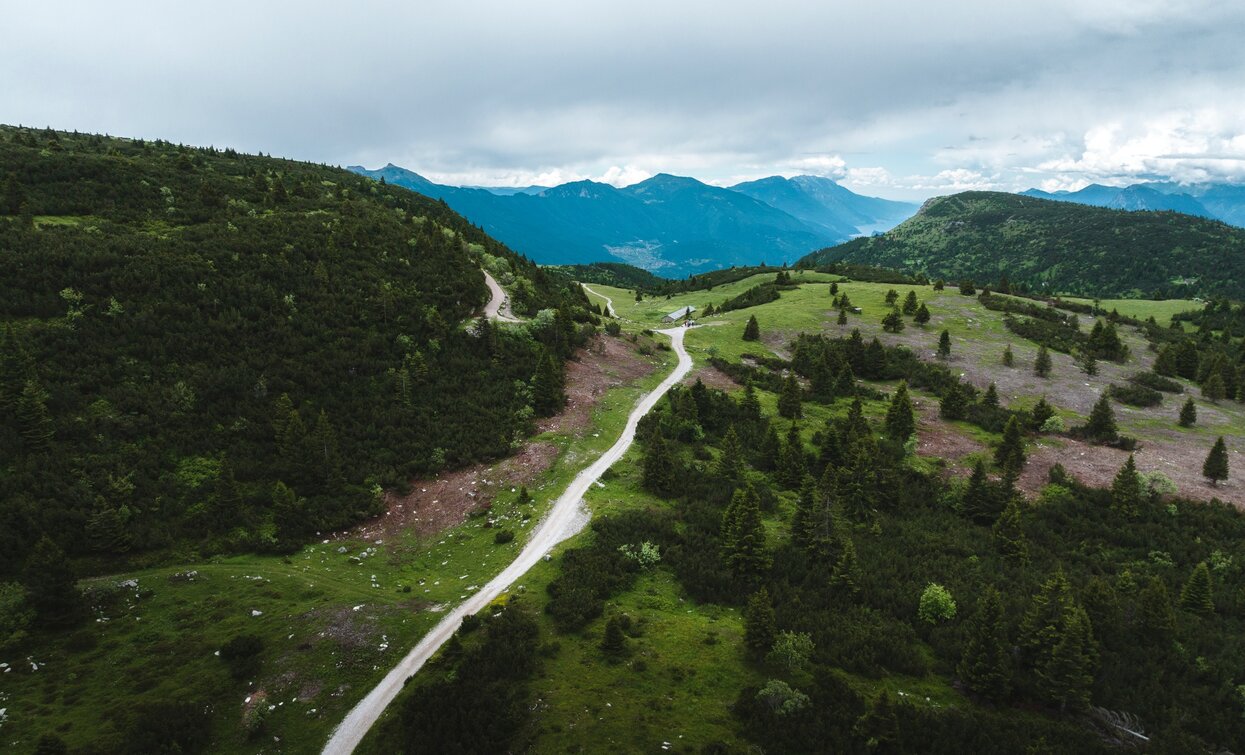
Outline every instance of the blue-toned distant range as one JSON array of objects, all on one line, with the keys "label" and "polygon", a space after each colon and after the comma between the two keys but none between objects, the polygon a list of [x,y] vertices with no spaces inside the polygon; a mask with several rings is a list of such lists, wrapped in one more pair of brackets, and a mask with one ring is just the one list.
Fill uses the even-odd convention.
[{"label": "blue-toned distant range", "polygon": [[437,198],[515,250],[542,264],[574,264],[601,261],[626,262],[669,278],[735,265],[793,262],[809,252],[859,236],[891,228],[915,213],[919,205],[857,195],[831,180],[814,176],[772,177],[720,189],[693,179],[662,174],[623,189],[588,180],[548,188],[490,189],[446,186],[431,182],[416,173],[390,164],[376,171],[353,165],[350,170]]}]

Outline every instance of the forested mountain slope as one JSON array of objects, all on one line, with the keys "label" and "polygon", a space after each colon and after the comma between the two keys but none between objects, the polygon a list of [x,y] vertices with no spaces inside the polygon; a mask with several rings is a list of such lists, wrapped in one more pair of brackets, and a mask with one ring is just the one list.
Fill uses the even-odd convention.
[{"label": "forested mountain slope", "polygon": [[1218,222],[1170,212],[1127,212],[994,192],[967,192],[928,201],[917,215],[881,236],[858,239],[808,255],[800,264],[814,266],[843,261],[899,268],[936,278],[993,281],[1004,275],[1012,282],[1036,291],[1102,296],[1188,297],[1192,295],[1245,296],[1245,231]]},{"label": "forested mountain slope", "polygon": [[[48,535],[47,553],[64,551],[96,568],[177,545],[182,557],[238,550],[289,549],[324,530],[345,526],[376,510],[381,486],[403,485],[410,476],[505,454],[531,427],[532,416],[557,404],[539,394],[557,382],[578,330],[571,318],[588,319],[583,295],[497,243],[437,201],[340,170],[311,164],[154,142],[0,127],[0,573],[0,578],[21,573],[33,545]],[[488,297],[480,266],[486,266],[510,288],[515,311],[533,322],[514,328],[463,325]],[[543,363],[546,378],[533,395],[533,377]]]}]

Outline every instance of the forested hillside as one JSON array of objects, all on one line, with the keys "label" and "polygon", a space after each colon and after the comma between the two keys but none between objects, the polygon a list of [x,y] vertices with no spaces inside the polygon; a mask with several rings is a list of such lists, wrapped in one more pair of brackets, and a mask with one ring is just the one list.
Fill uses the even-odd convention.
[{"label": "forested hillside", "polygon": [[[502,246],[436,201],[335,168],[158,142],[3,127],[0,131],[0,561],[0,578],[33,573],[67,553],[88,570],[152,559],[174,547],[181,558],[237,550],[284,550],[377,511],[381,487],[401,486],[412,476],[507,454],[541,411],[556,408],[558,387],[562,364],[589,318],[582,294]],[[532,322],[511,328],[465,323],[488,297],[480,267],[485,266],[509,287],[515,311]]]},{"label": "forested hillside", "polygon": [[1245,296],[1245,231],[1220,222],[1169,212],[1127,212],[994,192],[969,192],[929,200],[917,215],[883,235],[858,239],[808,255],[799,264],[812,267],[838,262],[860,263],[901,269],[947,280],[975,279],[978,283],[993,282],[1005,275],[1011,282],[1035,291],[1096,296],[1142,296],[1164,298],[1217,295],[1238,298]]}]

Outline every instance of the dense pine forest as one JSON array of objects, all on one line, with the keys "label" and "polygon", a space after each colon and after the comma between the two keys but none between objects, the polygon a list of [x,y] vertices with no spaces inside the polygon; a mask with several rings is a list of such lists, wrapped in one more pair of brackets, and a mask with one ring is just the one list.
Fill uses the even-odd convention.
[{"label": "dense pine forest", "polygon": [[[505,455],[532,429],[533,418],[559,407],[561,365],[591,325],[583,294],[493,241],[440,203],[330,167],[167,143],[7,127],[0,129],[0,574],[0,580],[24,580],[46,624],[73,621],[66,562],[81,573],[217,552],[291,550],[307,539],[378,512],[382,488],[401,488],[410,477]],[[510,289],[514,310],[530,322],[510,328],[470,319],[489,296],[479,268],[486,267]],[[62,583],[44,585],[54,571]]]}]

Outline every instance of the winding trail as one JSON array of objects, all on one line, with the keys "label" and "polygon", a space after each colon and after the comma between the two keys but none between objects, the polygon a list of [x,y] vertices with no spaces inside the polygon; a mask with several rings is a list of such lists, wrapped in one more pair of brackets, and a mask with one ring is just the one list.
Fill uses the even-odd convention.
[{"label": "winding trail", "polygon": [[596,291],[586,284],[581,283],[580,285],[588,292],[606,300],[606,308],[607,314],[611,317],[616,318],[617,316],[612,304],[612,299]]},{"label": "winding trail", "polygon": [[480,590],[448,613],[349,713],[334,731],[323,750],[324,755],[350,755],[385,709],[399,694],[406,679],[417,672],[422,666],[456,631],[464,617],[479,611],[521,577],[556,545],[577,533],[585,525],[586,517],[580,515],[583,497],[589,488],[605,471],[622,457],[633,442],[638,423],[657,403],[668,390],[683,379],[691,370],[692,362],[683,344],[686,327],[657,331],[669,336],[678,361],[671,373],[652,391],[643,397],[631,413],[619,439],[598,459],[575,477],[566,490],[555,502],[515,560]]},{"label": "winding trail", "polygon": [[519,323],[520,319],[514,317],[511,311],[508,298],[505,292],[495,279],[486,271],[482,269],[486,282],[491,294],[490,301],[485,305],[484,314],[488,319],[502,322]]}]

